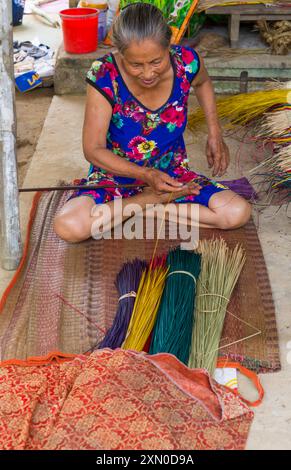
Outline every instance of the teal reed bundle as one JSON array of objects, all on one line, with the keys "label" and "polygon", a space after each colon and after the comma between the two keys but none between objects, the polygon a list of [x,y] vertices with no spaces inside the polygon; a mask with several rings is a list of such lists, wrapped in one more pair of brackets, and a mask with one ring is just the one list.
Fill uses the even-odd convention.
[{"label": "teal reed bundle", "polygon": [[187,364],[189,358],[192,332],[194,323],[194,312],[196,289],[196,283],[200,273],[201,263],[201,255],[188,250],[181,250],[179,247],[174,250],[170,251],[167,257],[167,263],[169,270],[158,313],[158,315],[154,329],[150,349],[150,354],[154,354],[164,352],[173,354],[182,362]]}]

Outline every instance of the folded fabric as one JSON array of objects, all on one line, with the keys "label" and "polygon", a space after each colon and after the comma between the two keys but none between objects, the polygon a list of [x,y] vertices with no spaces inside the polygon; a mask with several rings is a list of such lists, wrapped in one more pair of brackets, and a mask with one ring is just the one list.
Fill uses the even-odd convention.
[{"label": "folded fabric", "polygon": [[54,75],[55,65],[55,61],[54,59],[48,60],[38,59],[40,60],[35,61],[34,69],[38,74],[40,78],[51,77]]},{"label": "folded fabric", "polygon": [[244,449],[253,413],[232,391],[218,384],[203,370],[190,370],[173,356],[168,354],[148,355],[132,351],[103,349],[96,351],[89,356],[82,355],[67,363],[27,367],[8,365],[0,369],[0,448],[4,450],[100,450],[142,449],[169,450],[217,450]]},{"label": "folded fabric", "polygon": [[242,177],[242,178],[232,180],[218,181],[221,183],[226,185],[230,189],[246,199],[249,200],[253,199],[254,200],[258,199],[258,195],[257,193],[246,177]]}]

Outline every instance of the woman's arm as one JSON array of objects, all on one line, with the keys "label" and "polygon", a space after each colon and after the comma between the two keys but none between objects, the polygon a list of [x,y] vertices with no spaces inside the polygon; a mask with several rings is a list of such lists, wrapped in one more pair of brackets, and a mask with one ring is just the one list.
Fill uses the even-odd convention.
[{"label": "woman's arm", "polygon": [[154,169],[143,167],[128,161],[126,159],[115,154],[110,150],[106,148],[106,139],[112,115],[112,107],[106,98],[92,86],[88,85],[87,90],[87,97],[83,130],[83,149],[86,160],[94,165],[102,168],[115,175],[137,179],[141,179],[151,186],[154,190],[171,192],[180,190],[183,185],[172,178],[164,172]]},{"label": "woman's arm", "polygon": [[192,82],[198,101],[205,114],[208,130],[208,137],[206,149],[206,152],[209,168],[213,168],[213,176],[217,175],[220,176],[224,174],[229,164],[229,150],[223,139],[217,112],[215,96],[213,86],[204,64],[203,58],[199,54],[200,62],[200,70],[198,74]]}]

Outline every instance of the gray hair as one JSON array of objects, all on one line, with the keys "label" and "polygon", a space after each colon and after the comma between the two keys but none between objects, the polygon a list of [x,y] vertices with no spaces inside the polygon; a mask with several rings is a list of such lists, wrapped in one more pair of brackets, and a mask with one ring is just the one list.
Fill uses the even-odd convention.
[{"label": "gray hair", "polygon": [[169,47],[171,41],[172,31],[165,19],[161,10],[152,4],[139,2],[137,3],[130,4],[121,10],[120,15],[114,20],[112,31],[112,37],[113,43],[118,50],[122,53],[127,49],[132,41],[136,41],[139,42],[148,39],[156,40],[161,46],[165,48]]}]

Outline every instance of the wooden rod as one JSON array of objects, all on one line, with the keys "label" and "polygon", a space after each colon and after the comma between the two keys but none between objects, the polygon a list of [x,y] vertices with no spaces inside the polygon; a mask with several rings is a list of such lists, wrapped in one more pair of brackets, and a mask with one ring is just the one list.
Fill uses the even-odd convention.
[{"label": "wooden rod", "polygon": [[66,190],[85,189],[90,190],[120,188],[142,188],[147,186],[149,185],[127,184],[107,185],[109,184],[105,185],[70,185],[66,186],[46,187],[25,188],[21,188],[20,187],[19,192],[23,192],[44,191],[62,191]]}]

